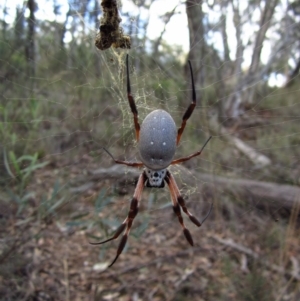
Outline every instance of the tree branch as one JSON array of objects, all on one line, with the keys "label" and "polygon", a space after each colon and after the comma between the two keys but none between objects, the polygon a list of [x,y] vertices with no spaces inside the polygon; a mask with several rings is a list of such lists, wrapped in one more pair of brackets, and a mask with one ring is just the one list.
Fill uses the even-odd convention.
[{"label": "tree branch", "polygon": [[232,145],[248,158],[258,167],[263,167],[267,166],[271,164],[271,160],[266,156],[260,153],[253,148],[248,145],[240,139],[230,134],[228,130],[224,127],[221,126],[218,122],[216,117],[212,117],[209,121],[210,128],[224,139],[230,144]]}]

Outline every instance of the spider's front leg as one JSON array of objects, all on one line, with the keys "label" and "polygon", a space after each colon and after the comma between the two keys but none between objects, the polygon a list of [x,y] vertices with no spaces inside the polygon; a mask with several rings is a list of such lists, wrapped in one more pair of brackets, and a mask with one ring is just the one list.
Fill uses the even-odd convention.
[{"label": "spider's front leg", "polygon": [[128,100],[131,110],[132,113],[134,117],[134,121],[136,137],[137,142],[139,141],[140,127],[140,125],[138,119],[138,113],[135,101],[131,93],[131,89],[129,72],[128,53],[126,56],[126,63],[127,81],[127,94]]},{"label": "spider's front leg", "polygon": [[179,144],[181,137],[182,134],[185,128],[187,120],[190,118],[195,108],[196,104],[196,94],[194,80],[192,67],[190,61],[188,61],[191,75],[192,85],[192,101],[183,116],[182,121],[181,127],[178,129],[177,140],[177,145]]},{"label": "spider's front leg", "polygon": [[140,176],[138,180],[132,200],[131,199],[130,209],[126,218],[116,231],[114,235],[110,238],[104,241],[96,243],[91,243],[89,244],[96,245],[103,244],[119,237],[120,234],[125,230],[125,231],[117,249],[117,253],[113,261],[109,266],[110,267],[116,262],[119,256],[122,252],[126,244],[129,233],[133,223],[133,221],[136,216],[138,212],[139,206],[139,204],[141,200],[142,193],[145,183],[147,179],[145,172],[143,172]]}]

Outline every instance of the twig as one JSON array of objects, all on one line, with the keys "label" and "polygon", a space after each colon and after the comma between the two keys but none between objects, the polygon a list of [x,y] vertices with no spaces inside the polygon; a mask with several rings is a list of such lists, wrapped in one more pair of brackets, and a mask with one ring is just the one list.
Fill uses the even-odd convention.
[{"label": "twig", "polygon": [[222,244],[245,254],[257,260],[263,265],[267,267],[267,268],[276,272],[280,274],[288,276],[299,281],[300,281],[300,275],[295,273],[295,270],[292,272],[287,271],[283,268],[277,265],[271,263],[267,260],[265,258],[261,258],[257,253],[250,249],[237,243],[236,243],[231,239],[223,239],[217,236],[211,236],[213,239]]},{"label": "twig", "polygon": [[64,258],[63,260],[64,272],[65,279],[66,293],[66,301],[69,301],[70,299],[69,285],[68,268],[68,264],[67,259]]},{"label": "twig", "polygon": [[174,284],[176,290],[183,282],[185,282],[188,278],[188,277],[194,273],[195,271],[195,269],[188,269],[184,271],[184,273],[180,279]]}]

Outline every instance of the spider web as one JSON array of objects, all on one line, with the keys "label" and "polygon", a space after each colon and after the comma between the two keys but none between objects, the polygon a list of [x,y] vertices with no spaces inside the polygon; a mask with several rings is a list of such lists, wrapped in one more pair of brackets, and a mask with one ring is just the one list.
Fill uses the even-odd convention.
[{"label": "spider web", "polygon": [[[107,148],[117,159],[139,161],[132,116],[127,100],[125,58],[129,53],[131,86],[138,110],[140,123],[151,110],[161,108],[169,112],[179,127],[183,115],[191,100],[190,78],[183,71],[184,52],[180,46],[171,46],[161,43],[168,53],[161,61],[149,56],[146,45],[135,44],[131,50],[110,49],[103,52],[97,51],[93,43],[96,32],[78,9],[71,17],[78,22],[76,34],[67,44],[66,52],[57,41],[57,26],[49,21],[46,39],[37,40],[38,57],[35,77],[27,79],[27,70],[19,59],[23,51],[2,35],[1,44],[8,44],[12,52],[8,60],[1,59],[7,70],[13,70],[12,75],[5,74],[6,81],[0,86],[4,98],[1,107],[1,143],[3,148],[1,205],[3,213],[2,255],[11,250],[17,256],[5,258],[2,278],[10,275],[13,280],[19,281],[19,294],[24,296],[28,282],[34,284],[28,295],[41,297],[42,293],[57,300],[66,295],[86,299],[93,295],[106,300],[124,300],[129,297],[136,300],[178,300],[182,297],[194,300],[224,300],[221,296],[238,300],[282,300],[295,300],[299,281],[296,271],[299,260],[299,241],[297,237],[299,206],[286,211],[286,202],[266,201],[255,185],[266,181],[275,185],[299,185],[299,119],[300,115],[299,90],[297,86],[287,89],[276,88],[258,91],[254,106],[247,111],[252,120],[260,120],[256,125],[235,124],[226,134],[212,132],[209,122],[222,99],[213,88],[220,83],[216,79],[201,87],[197,86],[198,104],[187,125],[176,153],[176,158],[186,156],[199,150],[209,135],[214,135],[201,156],[171,168],[190,211],[198,217],[204,216],[213,201],[213,212],[199,230],[184,216],[185,223],[192,234],[196,246],[192,249],[185,240],[179,223],[173,212],[168,189],[145,189],[139,213],[135,220],[126,248],[111,272],[105,269],[114,256],[119,241],[98,246],[90,246],[87,242],[102,240],[110,236],[127,215],[136,179],[129,168],[115,177],[109,173],[114,164],[101,147]],[[273,164],[265,168],[259,168],[227,140],[226,136],[237,137],[258,152],[268,157]],[[208,54],[191,63],[215,69]],[[50,277],[40,272],[43,268],[60,280],[54,285],[56,293],[51,293]],[[122,17],[124,24],[131,24],[138,15],[129,10],[129,17]],[[237,80],[238,73],[227,80],[229,85]],[[242,186],[240,180],[256,182],[252,185]],[[38,17],[35,25],[40,26],[44,17]],[[41,280],[32,277],[37,270]],[[141,40],[139,35],[131,34],[133,38]],[[9,295],[3,287],[0,294]],[[14,287],[11,281],[8,286]]]}]

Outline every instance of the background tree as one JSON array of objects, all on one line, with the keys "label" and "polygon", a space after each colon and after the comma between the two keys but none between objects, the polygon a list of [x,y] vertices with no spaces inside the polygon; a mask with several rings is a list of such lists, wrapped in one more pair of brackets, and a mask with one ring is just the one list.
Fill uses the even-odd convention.
[{"label": "background tree", "polygon": [[37,9],[36,2],[33,0],[28,0],[27,5],[27,6],[29,10],[29,16],[27,21],[28,23],[28,29],[27,34],[25,51],[26,53],[26,58],[28,65],[28,74],[29,78],[34,77],[35,75],[36,64],[35,59],[36,61],[35,41],[36,21],[35,16],[35,12]]}]

